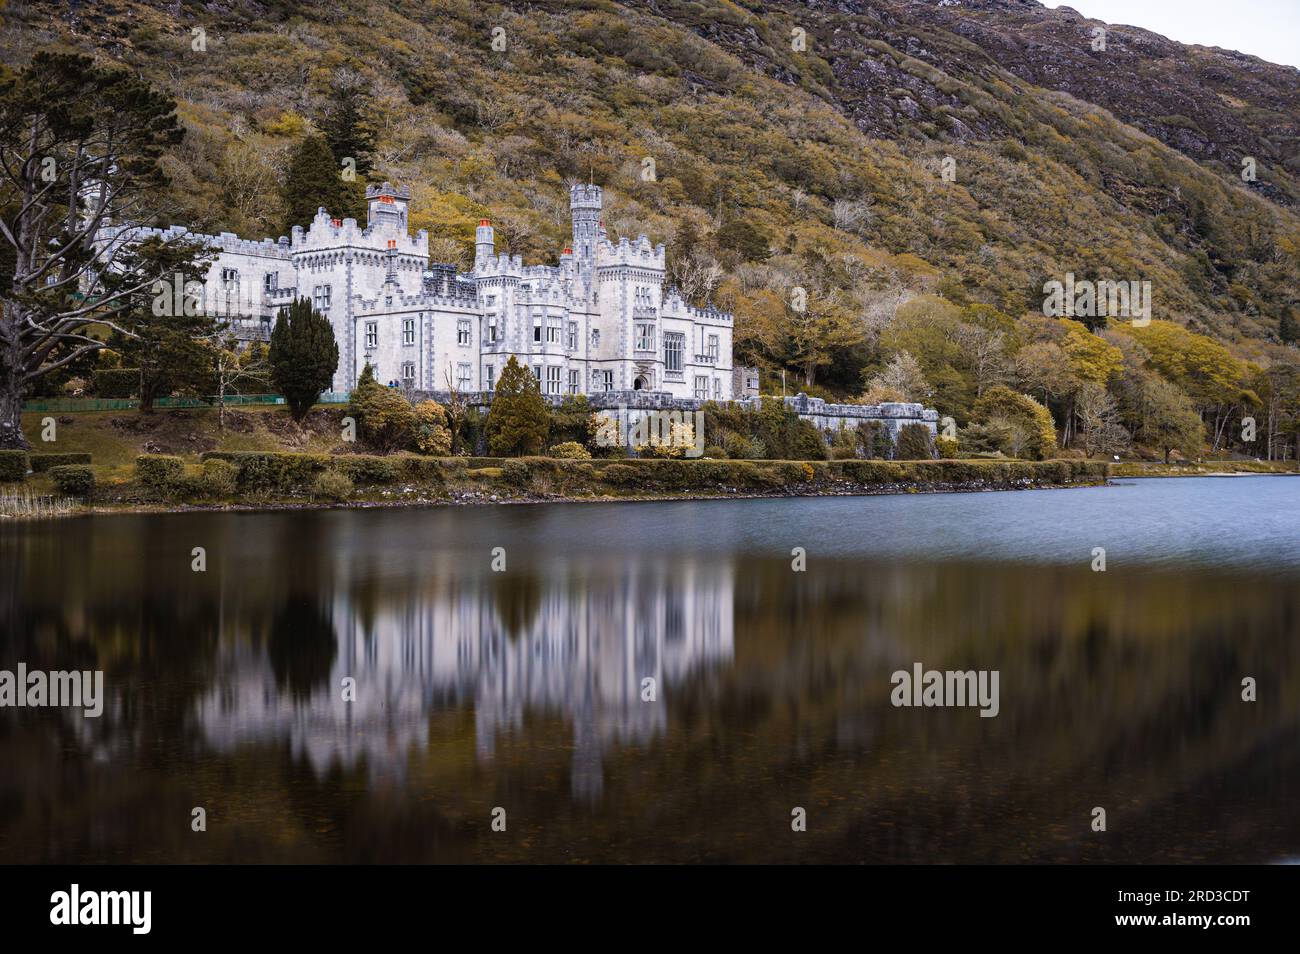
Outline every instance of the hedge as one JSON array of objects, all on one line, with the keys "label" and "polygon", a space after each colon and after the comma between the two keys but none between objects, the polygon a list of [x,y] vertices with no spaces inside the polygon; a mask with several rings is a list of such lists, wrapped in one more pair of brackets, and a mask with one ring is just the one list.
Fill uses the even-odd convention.
[{"label": "hedge", "polygon": [[56,467],[76,465],[90,465],[92,461],[91,455],[87,453],[32,453],[30,457],[30,465],[33,473],[41,473]]},{"label": "hedge", "polygon": [[95,396],[102,398],[130,398],[135,396],[139,389],[140,369],[99,369],[92,372],[91,379],[92,388]]},{"label": "hedge", "polygon": [[146,489],[170,495],[179,489],[184,477],[184,465],[181,458],[168,455],[141,455],[136,458],[136,478]]},{"label": "hedge", "polygon": [[26,451],[5,449],[0,451],[0,482],[15,482],[25,480],[29,467],[29,457]]},{"label": "hedge", "polygon": [[57,490],[61,493],[73,496],[88,496],[93,492],[95,485],[94,472],[89,465],[61,465],[50,468],[49,473]]},{"label": "hedge", "polygon": [[[1044,461],[968,460],[905,461],[861,460],[818,461],[635,459],[580,461],[547,457],[495,458],[436,458],[402,454],[389,456],[307,454],[287,452],[209,452],[203,455],[204,462],[223,461],[236,468],[238,490],[312,494],[322,473],[340,474],[358,486],[402,483],[444,485],[448,480],[501,481],[515,490],[586,491],[604,486],[648,492],[684,492],[732,489],[761,492],[820,485],[832,482],[866,487],[913,483],[939,485],[1005,486],[1020,483],[1064,484],[1105,479],[1108,463],[1077,460]],[[167,475],[178,474],[179,460]],[[163,476],[163,484],[175,477]]]}]

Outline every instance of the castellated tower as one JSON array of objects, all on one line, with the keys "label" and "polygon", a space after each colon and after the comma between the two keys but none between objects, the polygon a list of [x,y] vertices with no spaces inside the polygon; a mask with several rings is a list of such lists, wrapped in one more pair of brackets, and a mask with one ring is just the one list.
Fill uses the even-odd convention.
[{"label": "castellated tower", "polygon": [[599,237],[602,202],[602,188],[597,186],[576,184],[571,187],[570,200],[573,238],[572,247],[578,282],[593,282]]},{"label": "castellated tower", "polygon": [[368,185],[366,189],[367,213],[367,224],[370,229],[394,231],[405,236],[407,229],[410,194],[409,189],[396,187],[385,181],[382,185]]}]

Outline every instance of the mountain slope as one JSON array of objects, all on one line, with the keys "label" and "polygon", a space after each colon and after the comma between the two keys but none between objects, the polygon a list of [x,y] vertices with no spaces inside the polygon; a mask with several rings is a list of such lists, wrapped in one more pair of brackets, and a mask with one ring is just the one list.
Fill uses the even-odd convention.
[{"label": "mountain slope", "polygon": [[[479,216],[493,217],[503,246],[528,258],[554,260],[567,228],[565,181],[590,178],[608,188],[610,231],[670,241],[679,264],[694,249],[722,265],[721,277],[697,290],[737,309],[742,356],[770,366],[819,363],[833,388],[853,389],[872,349],[810,357],[783,303],[795,285],[876,332],[908,296],[935,291],[958,303],[984,302],[1012,315],[1040,308],[1044,280],[1075,276],[1152,281],[1156,318],[1169,318],[1230,342],[1245,356],[1276,337],[1282,316],[1300,312],[1300,217],[1285,206],[1294,187],[1269,173],[1284,154],[1297,88],[1282,68],[1250,63],[1235,107],[1211,81],[1233,55],[1188,50],[1163,39],[1155,47],[1190,60],[1163,73],[1169,92],[1134,105],[1132,67],[1121,85],[1063,59],[1065,28],[1087,35],[1065,12],[1002,0],[946,5],[900,2],[739,3],[726,0],[557,0],[496,4],[394,0],[384,3],[301,2],[151,3],[111,0],[71,11],[62,3],[32,2],[7,11],[3,61],[16,66],[46,43],[58,43],[128,64],[177,97],[190,136],[170,162],[178,218],[206,229],[261,236],[279,228],[278,186],[288,150],[309,124],[320,122],[338,69],[360,75],[371,93],[376,175],[414,187],[413,225],[431,228],[439,258],[462,258]],[[1147,115],[1177,106],[1213,135],[1201,146]],[[1258,152],[1272,191],[1236,179],[1231,162],[1246,147]],[[1121,64],[1156,43],[1138,31],[1112,31],[1111,53]],[[1123,121],[1124,112],[1188,152],[1181,152]],[[206,30],[206,53],[191,50],[192,29]],[[1290,118],[1273,141],[1265,135],[1274,116]],[[807,31],[807,49],[791,49],[795,29]],[[504,52],[491,48],[497,27],[508,41]],[[647,157],[656,163],[653,182],[642,175]],[[957,181],[939,174],[950,157]]]}]

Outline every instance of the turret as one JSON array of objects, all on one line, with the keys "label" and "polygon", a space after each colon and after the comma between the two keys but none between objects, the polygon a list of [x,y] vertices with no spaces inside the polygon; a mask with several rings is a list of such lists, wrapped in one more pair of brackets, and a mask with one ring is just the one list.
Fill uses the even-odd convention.
[{"label": "turret", "polygon": [[593,275],[601,229],[602,190],[599,186],[575,184],[571,188],[571,210],[574,258],[579,275],[589,281]]},{"label": "turret", "polygon": [[495,246],[494,229],[488,219],[481,219],[476,230],[476,241],[475,270],[479,271],[495,257]]}]

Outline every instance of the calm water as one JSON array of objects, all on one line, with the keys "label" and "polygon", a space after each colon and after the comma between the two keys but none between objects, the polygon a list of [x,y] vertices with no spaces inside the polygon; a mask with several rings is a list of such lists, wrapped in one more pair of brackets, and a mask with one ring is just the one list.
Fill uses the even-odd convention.
[{"label": "calm water", "polygon": [[[0,669],[103,669],[109,703],[99,720],[65,709],[0,709],[0,862],[61,861],[715,861],[1020,862],[1272,861],[1300,854],[1300,478],[1138,480],[1107,488],[994,494],[334,512],[101,517],[0,527]],[[975,708],[893,708],[890,674],[919,662],[932,669],[999,670],[1000,715],[982,719]],[[1107,808],[1107,832],[1091,832],[1092,807]],[[207,809],[208,831],[191,832],[192,807]],[[807,809],[808,831],[791,832],[793,807]],[[1258,680],[1258,702],[1240,700],[1245,676]],[[191,571],[192,548],[206,548],[207,572]],[[1092,572],[1093,548],[1106,548],[1107,572]],[[807,550],[806,572],[791,570],[792,548]],[[495,807],[506,809],[507,831],[490,830]],[[491,571],[494,547],[505,548],[506,572]],[[342,681],[355,678],[356,701],[344,702]],[[642,700],[644,678],[656,680],[656,700]]]}]

